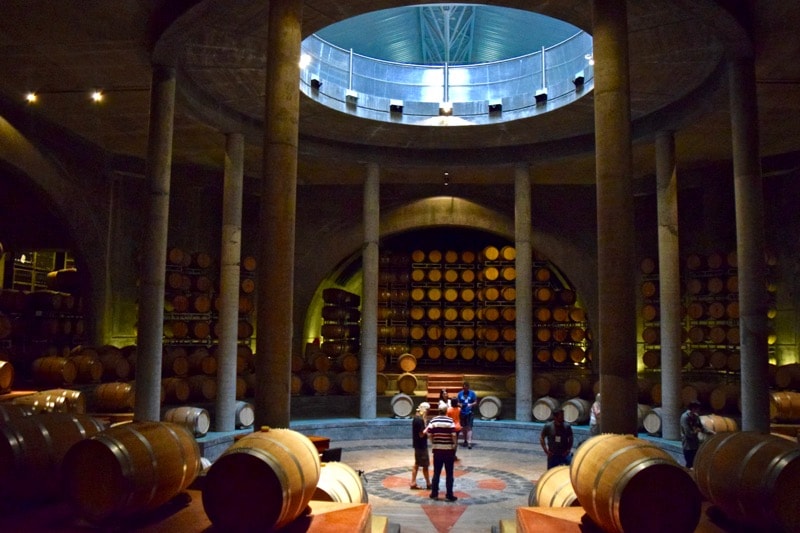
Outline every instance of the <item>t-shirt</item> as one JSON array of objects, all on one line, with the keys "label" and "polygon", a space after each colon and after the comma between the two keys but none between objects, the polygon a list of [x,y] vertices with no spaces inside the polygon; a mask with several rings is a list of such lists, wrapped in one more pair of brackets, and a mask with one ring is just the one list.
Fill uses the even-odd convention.
[{"label": "t-shirt", "polygon": [[680,423],[683,448],[687,450],[694,450],[699,448],[700,441],[699,439],[698,432],[703,432],[703,427],[698,415],[687,409],[680,417]]},{"label": "t-shirt", "polygon": [[439,415],[430,420],[425,430],[427,434],[431,436],[432,448],[434,452],[445,450],[454,450],[456,443],[453,437],[456,433],[454,420],[446,415]]},{"label": "t-shirt", "polygon": [[461,407],[461,414],[467,415],[472,414],[472,407],[470,404],[477,402],[477,397],[476,393],[472,390],[465,392],[462,388],[462,390],[458,392],[457,399]]},{"label": "t-shirt", "polygon": [[423,418],[417,413],[412,420],[412,439],[413,447],[417,449],[427,449],[427,435],[422,434],[425,428],[425,423]]},{"label": "t-shirt", "polygon": [[558,454],[563,454],[570,450],[572,446],[573,434],[571,426],[568,422],[564,422],[562,426],[557,426],[553,421],[549,421],[542,429],[542,434],[546,440],[548,449],[553,453]]},{"label": "t-shirt", "polygon": [[462,428],[459,419],[460,408],[456,407],[448,407],[446,412],[446,416],[450,417],[454,422],[456,432],[460,432]]}]

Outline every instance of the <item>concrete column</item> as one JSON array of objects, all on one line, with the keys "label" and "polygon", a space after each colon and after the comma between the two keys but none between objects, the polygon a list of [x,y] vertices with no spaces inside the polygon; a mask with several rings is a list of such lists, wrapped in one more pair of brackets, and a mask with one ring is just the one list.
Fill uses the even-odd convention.
[{"label": "concrete column", "polygon": [[679,247],[678,194],[674,134],[663,130],[656,135],[656,163],[658,230],[660,318],[661,342],[662,432],[663,439],[679,440],[681,435],[679,421],[682,410],[682,404],[680,395],[682,359],[681,344],[682,327],[681,318],[681,293]]},{"label": "concrete column", "polygon": [[527,165],[518,165],[515,169],[515,242],[516,256],[515,260],[516,320],[515,324],[516,334],[516,342],[515,346],[516,356],[515,364],[516,370],[516,420],[530,422],[532,417],[532,281],[531,204],[531,184],[530,175]]},{"label": "concrete column", "polygon": [[239,133],[229,133],[226,137],[226,147],[224,169],[223,202],[221,244],[219,322],[220,331],[217,355],[217,395],[215,409],[215,431],[233,431],[235,427],[236,384],[237,370],[238,310],[240,287],[241,263],[243,176],[244,152],[244,136]]},{"label": "concrete column", "polygon": [[137,358],[134,418],[138,421],[160,421],[160,413],[165,277],[168,229],[172,149],[176,81],[174,68],[154,65],[152,74],[149,132],[146,175],[149,189],[147,223],[142,225],[144,233],[141,261],[137,327]]},{"label": "concrete column", "polygon": [[254,401],[256,426],[288,427],[290,422],[291,392],[291,358],[293,346],[293,330],[294,264],[299,116],[299,65],[301,40],[302,2],[298,0],[272,0],[269,9],[266,70],[264,156],[259,225],[260,246],[256,334],[256,384]]},{"label": "concrete column", "polygon": [[363,207],[364,225],[364,244],[362,256],[363,266],[363,291],[361,320],[360,387],[360,418],[376,418],[377,386],[377,306],[378,296],[380,209],[379,188],[379,166],[371,162],[368,166],[364,189],[364,203]]},{"label": "concrete column", "polygon": [[637,434],[636,318],[634,280],[635,244],[632,180],[627,12],[626,0],[593,0],[593,21],[595,85],[594,90],[597,190],[598,252],[598,299],[599,305],[596,354],[600,359],[600,386],[603,402],[602,432]]},{"label": "concrete column", "polygon": [[757,100],[754,63],[752,58],[736,58],[729,61],[729,78],[732,134],[733,161],[739,290],[741,370],[742,430],[769,432],[768,359],[767,326],[768,297],[766,287],[766,268],[764,256],[764,217],[762,181],[760,163]]}]

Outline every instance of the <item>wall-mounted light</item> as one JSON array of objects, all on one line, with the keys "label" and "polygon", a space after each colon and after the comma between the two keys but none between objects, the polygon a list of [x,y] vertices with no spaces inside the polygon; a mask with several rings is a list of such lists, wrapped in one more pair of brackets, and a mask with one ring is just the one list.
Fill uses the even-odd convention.
[{"label": "wall-mounted light", "polygon": [[544,88],[536,91],[535,96],[535,100],[537,105],[542,105],[546,103],[547,99],[547,90],[548,89]]},{"label": "wall-mounted light", "polygon": [[348,89],[345,96],[346,104],[354,106],[357,105],[358,98],[358,94],[355,90]]},{"label": "wall-mounted light", "polygon": [[441,102],[439,106],[439,115],[442,116],[451,116],[453,111],[451,102]]},{"label": "wall-mounted light", "polygon": [[310,85],[313,90],[319,90],[322,84],[323,83],[319,80],[318,76],[312,76],[310,80]]},{"label": "wall-mounted light", "polygon": [[573,81],[577,91],[583,88],[585,80],[584,71],[582,70],[575,74]]},{"label": "wall-mounted light", "polygon": [[489,114],[498,114],[502,113],[502,100],[499,99],[495,100],[490,100],[488,106],[488,110]]},{"label": "wall-mounted light", "polygon": [[389,109],[390,113],[399,114],[403,114],[403,101],[401,100],[391,99],[390,102]]}]

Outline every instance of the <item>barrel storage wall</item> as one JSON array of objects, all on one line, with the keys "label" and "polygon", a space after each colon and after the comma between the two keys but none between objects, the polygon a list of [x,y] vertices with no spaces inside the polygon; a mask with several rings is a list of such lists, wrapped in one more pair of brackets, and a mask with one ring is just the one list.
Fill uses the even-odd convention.
[{"label": "barrel storage wall", "polygon": [[[404,352],[414,354],[420,369],[455,368],[468,372],[478,368],[490,373],[506,373],[514,368],[516,332],[516,292],[515,249],[511,246],[486,246],[480,250],[416,249],[409,253],[384,251],[380,274],[382,298],[379,302],[379,351],[393,366]],[[571,367],[589,364],[591,355],[590,338],[585,313],[577,304],[575,292],[546,259],[535,259],[533,265],[533,286],[534,318],[533,325],[534,363],[538,368]]]},{"label": "barrel storage wall", "polygon": [[0,275],[4,286],[0,288],[0,393],[10,390],[14,381],[28,385],[32,377],[32,364],[36,359],[46,356],[63,356],[85,341],[86,330],[78,274],[74,260],[68,252],[54,251],[4,252],[0,248],[0,266],[5,266],[6,276]]},{"label": "barrel storage wall", "polygon": [[[292,394],[299,395],[357,394],[360,389],[360,379],[357,372],[360,365],[359,361],[361,328],[360,324],[361,314],[360,310],[361,296],[340,288],[330,287],[322,291],[323,300],[321,333],[322,339],[308,344],[304,356],[292,356]],[[383,369],[379,364],[378,372]]]},{"label": "barrel storage wall", "polygon": [[[706,253],[692,253],[681,259],[681,276],[683,381],[681,396],[684,405],[693,400],[700,401],[705,411],[737,419],[740,414],[740,348],[737,258],[735,251],[726,252],[713,251]],[[659,277],[656,259],[647,257],[640,262],[641,332],[640,353],[642,370],[640,374],[640,402],[654,406],[661,404],[660,389],[660,318]],[[800,422],[800,401],[800,374],[796,370],[800,365],[794,363],[771,366],[771,417],[774,422]],[[768,282],[767,288],[770,300],[768,314],[770,326],[775,316],[775,285]],[[767,255],[766,264],[769,280],[776,262]],[[771,333],[768,338],[770,357],[774,356],[775,335]]]}]

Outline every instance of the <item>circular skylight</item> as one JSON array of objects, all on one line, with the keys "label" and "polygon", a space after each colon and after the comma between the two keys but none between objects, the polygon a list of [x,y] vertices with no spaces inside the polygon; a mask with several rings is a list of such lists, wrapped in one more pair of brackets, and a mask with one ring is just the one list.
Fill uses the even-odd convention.
[{"label": "circular skylight", "polygon": [[445,126],[493,123],[530,117],[568,104],[592,90],[592,36],[567,23],[529,11],[472,4],[429,4],[371,12],[330,26],[305,39],[302,46],[301,91],[321,104],[363,118],[416,125]]}]

